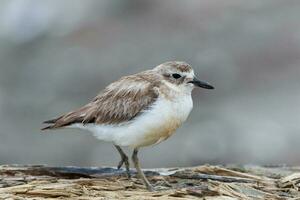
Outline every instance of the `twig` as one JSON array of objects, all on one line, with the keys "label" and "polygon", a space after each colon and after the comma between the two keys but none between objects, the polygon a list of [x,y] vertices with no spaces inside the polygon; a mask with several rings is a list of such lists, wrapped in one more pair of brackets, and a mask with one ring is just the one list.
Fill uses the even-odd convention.
[{"label": "twig", "polygon": [[255,180],[254,180],[243,178],[232,177],[226,176],[213,175],[198,173],[189,173],[180,171],[170,176],[172,176],[177,178],[186,179],[203,180],[211,180],[230,183],[232,182],[243,183],[255,183]]}]

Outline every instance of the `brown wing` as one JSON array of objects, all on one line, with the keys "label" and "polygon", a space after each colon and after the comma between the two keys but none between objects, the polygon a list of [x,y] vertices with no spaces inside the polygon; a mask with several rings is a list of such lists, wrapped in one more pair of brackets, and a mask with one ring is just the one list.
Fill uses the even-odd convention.
[{"label": "brown wing", "polygon": [[120,80],[109,85],[90,103],[74,111],[70,112],[55,119],[46,121],[43,123],[49,123],[53,125],[49,125],[41,130],[64,127],[76,123],[80,123],[87,124],[85,123],[108,124],[116,124],[129,121],[137,116],[152,105],[158,96],[155,78],[151,80],[151,73],[144,72],[144,73],[134,75],[121,78]]}]

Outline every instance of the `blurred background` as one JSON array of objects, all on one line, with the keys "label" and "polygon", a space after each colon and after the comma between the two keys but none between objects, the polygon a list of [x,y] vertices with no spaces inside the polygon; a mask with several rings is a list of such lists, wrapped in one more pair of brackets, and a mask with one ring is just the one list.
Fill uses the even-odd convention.
[{"label": "blurred background", "polygon": [[181,60],[192,64],[199,78],[209,81],[217,88],[213,91],[197,90],[193,92],[194,108],[188,120],[173,137],[158,145],[142,149],[141,158],[143,167],[156,167],[189,166],[201,164],[279,164],[300,165],[300,22],[300,0],[253,0],[249,1],[231,0],[87,0],[2,0],[0,6],[0,164],[34,164],[90,166],[115,166],[119,160],[119,155],[112,145],[96,140],[90,133],[77,130],[59,130],[43,133],[39,130],[42,126],[41,122],[84,105],[109,83],[126,74],[130,74],[151,68],[163,62],[171,60]]}]

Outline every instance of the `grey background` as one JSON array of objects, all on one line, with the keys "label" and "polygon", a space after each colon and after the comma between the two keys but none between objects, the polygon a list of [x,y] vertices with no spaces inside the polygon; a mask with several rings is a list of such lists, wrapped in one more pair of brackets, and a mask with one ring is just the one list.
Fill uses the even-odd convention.
[{"label": "grey background", "polygon": [[0,164],[37,164],[85,166],[116,165],[120,157],[110,144],[98,141],[87,132],[68,130],[59,130],[42,134],[40,130],[42,121],[74,109],[88,102],[106,85],[124,75],[151,68],[163,62],[171,60],[182,60],[191,64],[199,77],[210,82],[217,88],[213,91],[197,90],[193,92],[194,108],[187,122],[168,140],[156,146],[143,149],[141,153],[142,166],[149,167],[188,166],[206,163],[215,164],[230,163],[245,164],[283,164],[300,165],[300,92],[300,0],[253,0],[249,1],[231,0],[87,0],[2,0],[0,4]]}]

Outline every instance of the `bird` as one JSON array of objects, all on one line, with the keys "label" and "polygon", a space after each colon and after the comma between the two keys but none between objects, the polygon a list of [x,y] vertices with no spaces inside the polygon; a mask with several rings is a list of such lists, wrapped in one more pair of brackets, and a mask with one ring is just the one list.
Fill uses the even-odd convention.
[{"label": "bird", "polygon": [[200,87],[206,89],[215,89],[212,85],[206,82],[200,80],[195,76],[193,68],[188,63],[181,61],[168,61],[148,70],[131,75],[124,76],[104,88],[92,101],[81,107],[72,111],[42,123],[49,124],[41,130],[48,130],[64,128],[75,128],[90,131],[97,139],[112,143],[120,154],[121,160],[116,168],[120,169],[124,164],[125,166],[127,175],[130,179],[130,166],[128,157],[125,153],[122,148],[127,147],[133,149],[132,157],[132,161],[139,177],[149,191],[154,191],[155,189],[148,180],[142,170],[138,157],[138,152],[140,148],[152,145],[156,145],[169,138],[182,123],[186,121],[193,107],[192,92],[193,88]]}]

